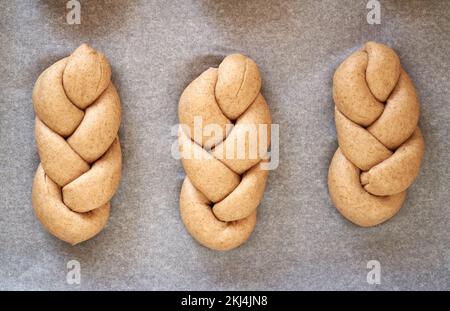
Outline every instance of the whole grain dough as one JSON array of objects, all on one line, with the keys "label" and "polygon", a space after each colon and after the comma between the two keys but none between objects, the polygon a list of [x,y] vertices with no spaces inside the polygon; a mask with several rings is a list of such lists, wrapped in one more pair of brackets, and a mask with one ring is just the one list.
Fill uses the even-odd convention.
[{"label": "whole grain dough", "polygon": [[328,180],[329,192],[333,202],[342,215],[355,224],[365,227],[375,226],[389,219],[397,213],[405,200],[406,190],[413,183],[419,172],[424,152],[424,141],[420,130],[417,126],[419,118],[419,101],[413,83],[401,66],[398,56],[390,47],[373,42],[367,42],[363,48],[350,55],[337,69],[333,78],[333,97],[335,104],[335,120],[339,147],[336,152],[329,167]]},{"label": "whole grain dough", "polygon": [[84,43],[69,56],[58,61],[45,70],[36,81],[32,96],[36,116],[35,125],[35,137],[41,163],[38,168],[33,183],[32,198],[35,214],[47,230],[58,238],[71,244],[76,244],[91,238],[101,231],[107,223],[109,217],[110,201],[119,184],[122,160],[118,134],[121,118],[121,108],[119,95],[111,81],[111,68],[105,56]]},{"label": "whole grain dough", "polygon": [[[180,211],[182,219],[188,231],[200,244],[215,250],[227,250],[237,247],[245,242],[252,232],[256,223],[256,210],[262,199],[268,174],[261,164],[267,161],[267,151],[270,144],[270,126],[272,122],[269,107],[260,92],[261,84],[260,72],[255,62],[247,57],[236,53],[226,57],[218,68],[209,68],[187,86],[179,100],[179,118],[181,126],[179,132],[179,144],[182,155],[181,160],[187,175],[182,186],[180,198]],[[221,130],[221,135],[209,135],[205,129],[195,136],[195,121],[198,117],[201,121],[203,130],[212,125]],[[255,142],[259,151],[256,156],[251,154],[249,144],[250,138],[246,140],[246,135],[253,130],[256,137]],[[240,156],[234,146],[245,140],[245,148]],[[266,135],[259,135],[266,130]],[[234,125],[231,130],[229,125]]]}]

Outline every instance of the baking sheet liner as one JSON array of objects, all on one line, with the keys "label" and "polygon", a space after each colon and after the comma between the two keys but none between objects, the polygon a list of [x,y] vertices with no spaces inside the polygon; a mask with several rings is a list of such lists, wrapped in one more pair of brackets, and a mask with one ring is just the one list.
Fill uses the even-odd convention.
[{"label": "baking sheet liner", "polygon": [[[214,290],[300,290],[335,289],[390,290],[405,289],[450,290],[449,222],[450,110],[450,36],[449,1],[393,1],[381,1],[381,25],[368,25],[365,1],[82,1],[81,25],[67,25],[66,20],[66,1],[0,1],[0,289],[72,289],[95,290],[105,289]],[[263,93],[271,109],[274,123],[280,124],[280,164],[270,174],[264,200],[259,208],[257,225],[248,243],[227,253],[211,251],[197,244],[186,231],[179,216],[178,199],[184,173],[179,161],[171,157],[171,146],[175,140],[169,129],[177,122],[177,107],[179,96],[188,83],[210,66],[217,66],[224,56],[236,52],[247,54],[259,64],[263,79]],[[111,218],[106,229],[92,240],[73,247],[58,240],[46,232],[35,217],[31,205],[31,184],[39,162],[33,136],[34,120],[31,92],[37,76],[55,61],[69,54],[84,41],[106,54],[113,68],[113,80],[122,98],[123,118],[120,133],[124,161],[121,185],[112,202]],[[328,165],[337,146],[331,94],[331,78],[338,64],[367,40],[383,42],[396,50],[404,67],[414,82],[421,100],[420,126],[425,137],[426,151],[420,175],[410,189],[404,206],[394,218],[383,225],[368,230],[356,227],[343,218],[330,203],[326,182]],[[73,286],[66,281],[67,262],[78,259],[81,266],[81,283]],[[378,260],[381,265],[381,285],[367,284],[368,260]]]}]

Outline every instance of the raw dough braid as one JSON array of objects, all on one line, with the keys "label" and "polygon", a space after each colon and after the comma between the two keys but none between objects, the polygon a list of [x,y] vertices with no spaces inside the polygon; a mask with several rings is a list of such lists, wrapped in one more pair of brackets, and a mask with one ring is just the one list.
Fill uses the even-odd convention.
[{"label": "raw dough braid", "polygon": [[347,219],[356,224],[365,227],[377,225],[391,218],[401,207],[405,199],[406,189],[412,184],[419,172],[424,150],[424,140],[417,125],[419,117],[419,101],[414,87],[406,72],[402,69],[399,59],[395,52],[387,46],[373,42],[367,42],[362,49],[349,56],[336,70],[333,80],[333,97],[335,104],[335,120],[339,147],[334,155],[329,169],[328,182],[331,198],[336,207]]},{"label": "raw dough braid", "polygon": [[39,77],[34,87],[32,97],[36,114],[35,129],[35,136],[41,163],[38,168],[34,179],[32,195],[35,214],[47,230],[60,239],[72,244],[77,244],[94,236],[104,228],[109,217],[110,201],[118,186],[121,173],[121,150],[118,135],[121,117],[120,99],[114,86],[111,82],[111,68],[105,56],[84,43],[69,56],[57,62],[45,70]]},{"label": "raw dough braid", "polygon": [[[179,142],[183,166],[187,175],[182,186],[180,198],[180,213],[186,228],[197,241],[208,248],[219,250],[228,250],[239,246],[247,240],[254,228],[256,221],[256,210],[263,197],[268,171],[262,168],[261,161],[266,161],[267,149],[270,144],[270,134],[271,116],[269,108],[260,92],[261,80],[258,67],[254,61],[240,54],[234,54],[226,57],[218,68],[210,68],[189,84],[181,96],[179,103],[179,119],[184,128],[180,127]],[[246,139],[246,135],[251,132],[259,151],[257,155],[250,153],[251,139]],[[208,135],[206,128],[214,124],[224,135]],[[201,118],[202,126],[199,135],[195,135],[194,124],[196,118]],[[245,148],[241,149],[243,153],[239,156],[237,146],[245,140]],[[190,155],[195,154],[198,156],[183,156],[183,152]],[[229,126],[234,123],[234,127],[230,131]]]}]

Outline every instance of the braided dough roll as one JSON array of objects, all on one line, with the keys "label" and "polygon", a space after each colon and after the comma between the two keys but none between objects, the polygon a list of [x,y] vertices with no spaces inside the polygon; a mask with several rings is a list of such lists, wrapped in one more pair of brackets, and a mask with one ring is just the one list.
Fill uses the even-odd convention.
[{"label": "braided dough roll", "polygon": [[[261,84],[260,72],[255,62],[247,57],[237,53],[226,57],[218,68],[210,68],[189,84],[180,97],[179,106],[179,120],[182,125],[179,131],[179,141],[182,163],[187,175],[182,186],[180,198],[180,211],[182,219],[188,231],[200,244],[215,250],[227,250],[237,247],[245,242],[252,232],[256,223],[256,210],[262,199],[268,174],[267,170],[262,169],[260,164],[265,161],[270,143],[271,114],[268,106],[260,92]],[[201,120],[203,126],[197,136],[195,124],[196,120]],[[217,131],[213,134],[205,129],[213,125]],[[256,147],[258,151],[257,155],[251,153],[252,147]],[[239,149],[240,142],[243,148]]]},{"label": "braided dough roll", "polygon": [[45,70],[36,81],[32,96],[36,114],[35,129],[35,137],[41,163],[38,168],[34,179],[32,197],[35,214],[47,230],[58,238],[71,244],[76,244],[91,238],[101,231],[107,223],[109,217],[110,201],[120,182],[122,159],[118,134],[121,118],[121,108],[119,95],[111,81],[111,68],[105,56],[84,43],[69,56],[57,62]]},{"label": "braided dough roll", "polygon": [[419,118],[419,101],[413,83],[402,68],[397,54],[387,46],[373,42],[367,42],[362,49],[349,56],[337,69],[333,78],[333,97],[335,104],[335,120],[339,147],[336,152],[329,168],[328,183],[331,199],[342,215],[355,224],[365,227],[375,226],[389,219],[396,214],[404,202],[407,190],[418,175],[424,151],[424,141],[420,130],[417,126]]}]

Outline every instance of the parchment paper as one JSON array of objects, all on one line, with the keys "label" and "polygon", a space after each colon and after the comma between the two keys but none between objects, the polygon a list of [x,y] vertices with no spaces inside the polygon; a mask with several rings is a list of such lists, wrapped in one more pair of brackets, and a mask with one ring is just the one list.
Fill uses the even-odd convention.
[{"label": "parchment paper", "polygon": [[[381,1],[381,25],[368,25],[365,1],[81,1],[81,25],[66,24],[66,1],[0,1],[0,289],[101,290],[105,289],[176,290],[379,290],[450,290],[449,222],[450,36],[450,1]],[[178,207],[179,192],[184,175],[180,162],[171,157],[171,126],[177,123],[177,106],[180,93],[193,79],[210,66],[217,66],[224,56],[236,52],[247,54],[259,64],[263,79],[263,94],[270,106],[274,123],[280,124],[280,166],[271,172],[255,230],[246,244],[230,252],[213,252],[199,245],[189,236],[180,219]],[[108,227],[94,239],[74,247],[58,240],[45,231],[34,215],[31,203],[31,184],[39,161],[34,140],[34,114],[31,99],[33,85],[40,73],[57,60],[69,54],[84,41],[106,54],[113,68],[113,80],[121,96],[124,117],[120,132],[124,163],[121,184],[112,202],[112,212]],[[404,207],[390,222],[371,229],[362,229],[345,220],[330,203],[326,182],[328,165],[337,146],[331,94],[331,78],[338,64],[367,40],[383,42],[396,50],[404,67],[414,82],[421,100],[420,126],[426,140],[426,151],[420,175],[409,191]],[[77,259],[81,266],[81,285],[71,285],[66,282],[67,263]],[[367,283],[368,260],[378,260],[381,265],[381,285],[371,285]]]}]

